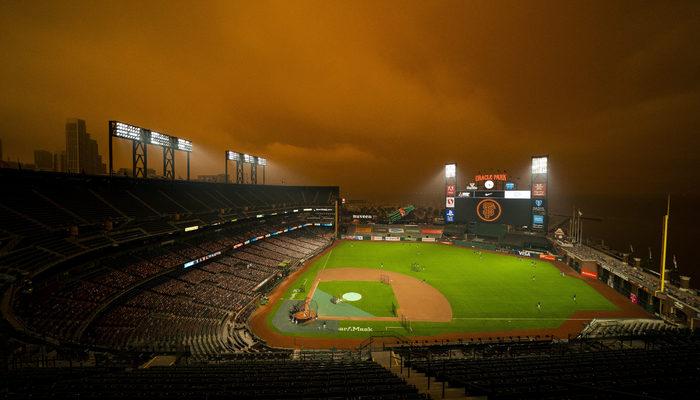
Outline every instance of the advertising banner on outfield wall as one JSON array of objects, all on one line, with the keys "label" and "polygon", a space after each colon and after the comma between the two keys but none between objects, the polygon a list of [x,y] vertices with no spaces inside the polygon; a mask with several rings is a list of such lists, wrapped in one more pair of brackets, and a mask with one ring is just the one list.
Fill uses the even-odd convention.
[{"label": "advertising banner on outfield wall", "polygon": [[444,230],[438,229],[421,229],[420,233],[426,235],[442,235],[443,231]]},{"label": "advertising banner on outfield wall", "polygon": [[434,242],[437,240],[434,238],[429,237],[425,237],[420,240],[423,242]]},{"label": "advertising banner on outfield wall", "polygon": [[371,239],[373,241],[382,241],[383,239],[383,237],[381,236],[372,236]]},{"label": "advertising banner on outfield wall", "polygon": [[396,237],[388,236],[383,239],[386,241],[400,241],[400,237]]},{"label": "advertising banner on outfield wall", "polygon": [[389,233],[394,233],[394,234],[398,233],[399,234],[404,233],[404,229],[402,228],[390,228],[388,229]]},{"label": "advertising banner on outfield wall", "polygon": [[351,240],[364,240],[364,237],[362,236],[356,235],[358,236],[352,235],[342,235],[341,237],[342,239]]},{"label": "advertising banner on outfield wall", "polygon": [[540,258],[542,254],[538,252],[530,250],[514,250],[513,253],[523,257]]}]

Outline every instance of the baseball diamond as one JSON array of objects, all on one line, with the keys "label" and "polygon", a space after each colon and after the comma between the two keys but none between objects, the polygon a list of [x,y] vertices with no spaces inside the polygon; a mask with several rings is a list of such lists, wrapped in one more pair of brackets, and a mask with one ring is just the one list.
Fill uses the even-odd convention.
[{"label": "baseball diamond", "polygon": [[[363,338],[386,332],[407,337],[431,339],[550,334],[562,337],[577,333],[586,322],[594,318],[611,317],[644,317],[644,311],[623,301],[607,286],[581,278],[565,266],[553,261],[536,260],[513,255],[441,244],[406,242],[393,243],[337,241],[335,245],[314,259],[272,293],[270,303],[259,308],[250,319],[253,332],[271,345],[283,347],[293,343],[307,347],[353,347]],[[286,320],[278,316],[287,313],[284,301],[303,301],[302,294],[309,296],[319,303],[318,319],[313,323],[321,326],[325,321],[334,322],[331,329],[327,322],[324,329],[301,329],[290,323],[272,323]],[[361,293],[362,299],[372,298],[374,308],[364,308],[342,299],[342,294],[350,291]],[[381,287],[391,288],[391,295],[379,293]],[[338,306],[329,301],[336,295],[341,298]],[[333,293],[333,285],[339,285],[340,293]],[[401,320],[410,320],[410,331]],[[293,288],[304,287],[303,294]],[[344,329],[360,326],[367,329]],[[425,268],[414,268],[416,263]]]}]

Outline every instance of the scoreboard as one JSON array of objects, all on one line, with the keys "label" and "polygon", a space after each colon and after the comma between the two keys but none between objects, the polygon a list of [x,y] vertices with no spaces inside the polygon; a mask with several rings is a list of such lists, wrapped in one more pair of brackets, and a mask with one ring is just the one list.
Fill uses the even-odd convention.
[{"label": "scoreboard", "polygon": [[531,157],[531,165],[530,184],[527,190],[517,190],[517,184],[510,181],[507,173],[479,174],[462,191],[456,186],[456,164],[445,164],[445,223],[458,223],[462,224],[479,223],[509,225],[520,228],[528,228],[535,232],[547,232],[548,226],[548,183],[549,157],[545,155]]},{"label": "scoreboard", "polygon": [[470,191],[460,192],[455,200],[455,222],[460,223],[478,222],[483,223],[504,224],[521,227],[524,226],[530,226],[531,206],[531,200],[530,191],[490,191],[479,190],[475,191]]}]

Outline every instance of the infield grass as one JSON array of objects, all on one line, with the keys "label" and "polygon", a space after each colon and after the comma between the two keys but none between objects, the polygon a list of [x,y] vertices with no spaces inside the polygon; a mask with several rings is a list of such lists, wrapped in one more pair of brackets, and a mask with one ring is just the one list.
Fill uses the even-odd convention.
[{"label": "infield grass", "polygon": [[358,293],[363,297],[359,300],[345,303],[358,308],[376,317],[394,317],[394,311],[393,304],[398,306],[391,286],[380,282],[362,281],[325,281],[319,283],[317,290],[321,290],[335,297],[341,298],[344,293],[353,292]]}]

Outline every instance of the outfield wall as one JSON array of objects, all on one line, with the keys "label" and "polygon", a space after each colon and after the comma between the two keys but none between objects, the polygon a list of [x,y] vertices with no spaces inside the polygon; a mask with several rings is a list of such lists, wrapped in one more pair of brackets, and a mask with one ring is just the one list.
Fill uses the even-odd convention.
[{"label": "outfield wall", "polygon": [[375,234],[370,236],[362,235],[342,235],[341,238],[345,240],[370,241],[408,242],[438,243],[478,249],[498,252],[515,255],[522,257],[527,257],[551,261],[564,261],[564,256],[560,256],[549,253],[531,250],[506,248],[499,247],[495,244],[482,242],[468,241],[450,240],[442,238],[428,237],[422,237],[418,238],[394,236],[384,236]]},{"label": "outfield wall", "polygon": [[426,237],[394,236],[386,235],[386,236],[374,234],[375,235],[341,235],[341,239],[347,240],[366,241],[383,241],[398,242],[402,241],[407,242],[427,242],[434,243],[438,242],[446,244],[452,244],[452,242],[445,240],[438,240],[438,238],[432,237]]}]

